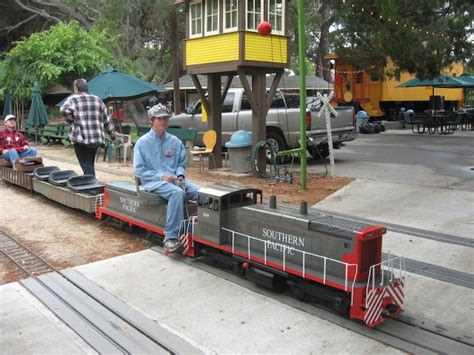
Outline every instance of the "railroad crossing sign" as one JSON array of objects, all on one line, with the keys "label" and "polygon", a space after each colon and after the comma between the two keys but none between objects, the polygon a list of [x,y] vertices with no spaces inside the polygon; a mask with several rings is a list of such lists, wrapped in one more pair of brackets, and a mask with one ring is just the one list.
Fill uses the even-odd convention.
[{"label": "railroad crossing sign", "polygon": [[333,177],[334,175],[334,166],[333,143],[332,139],[331,120],[330,118],[331,112],[336,118],[338,115],[337,111],[330,105],[330,101],[335,93],[332,91],[328,98],[328,94],[321,95],[318,91],[317,94],[323,104],[317,117],[320,118],[324,111],[326,121],[327,139],[329,151],[330,165],[330,176]]}]

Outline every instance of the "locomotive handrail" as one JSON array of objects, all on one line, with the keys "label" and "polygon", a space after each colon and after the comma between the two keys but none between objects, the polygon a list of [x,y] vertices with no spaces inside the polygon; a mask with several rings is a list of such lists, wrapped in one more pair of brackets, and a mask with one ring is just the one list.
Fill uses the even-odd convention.
[{"label": "locomotive handrail", "polygon": [[[344,262],[324,256],[308,252],[298,249],[291,247],[292,250],[298,252],[302,254],[302,276],[305,277],[306,273],[306,269],[305,265],[306,259],[306,255],[312,256],[323,260],[323,284],[326,284],[326,269],[328,260],[345,266],[345,291],[349,290],[348,289],[348,275],[349,267],[355,267],[355,272],[353,282],[352,280],[351,290],[355,289],[354,288],[358,273],[358,264],[353,264]],[[264,264],[267,265],[267,245],[270,241],[261,239],[242,233],[223,227],[221,229],[225,231],[230,232],[232,237],[232,253],[236,252],[235,251],[235,234],[246,237],[248,242],[247,247],[247,251],[249,260],[251,255],[250,250],[250,240],[253,240],[264,243]],[[285,250],[291,248],[283,244],[282,246],[283,271],[286,271],[286,255]],[[351,306],[353,303],[353,293],[351,293]]]},{"label": "locomotive handrail", "polygon": [[[366,293],[368,293],[370,285],[372,284],[372,289],[375,289],[375,281],[376,277],[375,272],[377,267],[380,267],[381,271],[381,278],[380,282],[378,286],[383,286],[384,282],[384,273],[382,268],[384,265],[389,273],[389,281],[392,281],[395,275],[395,271],[393,270],[398,270],[398,278],[401,279],[405,277],[405,259],[401,256],[392,256],[391,252],[389,253],[388,259],[377,264],[372,265],[369,270],[369,274],[366,289]],[[397,268],[394,266],[397,259],[399,267]]]}]

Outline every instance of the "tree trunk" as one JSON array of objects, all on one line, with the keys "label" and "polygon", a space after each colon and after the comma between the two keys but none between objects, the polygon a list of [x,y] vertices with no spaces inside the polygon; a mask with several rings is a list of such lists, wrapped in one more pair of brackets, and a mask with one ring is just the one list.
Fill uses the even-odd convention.
[{"label": "tree trunk", "polygon": [[172,61],[173,84],[174,108],[174,112],[176,115],[181,113],[180,93],[179,80],[180,73],[179,66],[178,43],[177,32],[178,34],[178,27],[176,11],[176,6],[173,6],[171,10],[170,25],[170,45]]},{"label": "tree trunk", "polygon": [[324,56],[329,53],[329,44],[328,40],[329,30],[334,21],[333,17],[331,15],[330,9],[329,5],[324,1],[318,11],[323,19],[323,22],[321,29],[320,40],[317,53],[316,64],[316,75],[319,77],[323,77],[325,81],[331,82],[331,74],[329,65],[328,61],[323,60]]}]

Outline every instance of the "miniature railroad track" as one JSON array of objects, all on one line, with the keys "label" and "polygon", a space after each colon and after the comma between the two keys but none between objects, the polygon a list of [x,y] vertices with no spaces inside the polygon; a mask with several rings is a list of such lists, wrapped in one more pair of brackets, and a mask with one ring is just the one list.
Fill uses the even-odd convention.
[{"label": "miniature railroad track", "polygon": [[[396,319],[386,318],[385,322],[373,329],[368,328],[363,324],[350,320],[325,309],[310,302],[300,301],[296,299],[288,293],[277,293],[258,286],[252,282],[237,275],[231,271],[214,267],[203,262],[196,263],[186,259],[181,261],[214,275],[232,282],[250,290],[276,300],[290,306],[360,334],[405,351],[409,353],[440,354],[472,354],[474,350],[474,339],[468,334],[459,330],[412,313],[400,314]],[[160,249],[155,248],[155,251],[162,253]]]},{"label": "miniature railroad track", "polygon": [[12,236],[0,229],[0,252],[30,278],[20,282],[25,287],[72,329],[94,349],[100,353],[120,353],[124,354],[139,353],[168,354],[186,353],[197,354],[201,351],[144,316],[79,274],[72,270],[60,271]]},{"label": "miniature railroad track", "polygon": [[3,231],[0,231],[0,251],[24,273],[32,277],[35,277],[47,273],[53,272],[54,268],[47,262],[32,251],[27,247],[16,240]]}]

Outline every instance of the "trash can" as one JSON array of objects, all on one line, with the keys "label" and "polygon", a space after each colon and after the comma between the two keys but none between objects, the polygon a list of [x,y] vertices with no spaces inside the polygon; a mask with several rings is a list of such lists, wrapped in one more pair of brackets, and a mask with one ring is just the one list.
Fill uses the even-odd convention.
[{"label": "trash can", "polygon": [[230,168],[233,172],[240,173],[247,173],[252,171],[252,133],[248,131],[240,130],[232,134],[230,141],[226,142],[225,145],[228,150],[229,156],[229,162]]},{"label": "trash can", "polygon": [[357,132],[361,132],[360,131],[359,129],[361,125],[368,122],[370,117],[369,116],[365,111],[359,111],[356,115],[356,122]]}]

